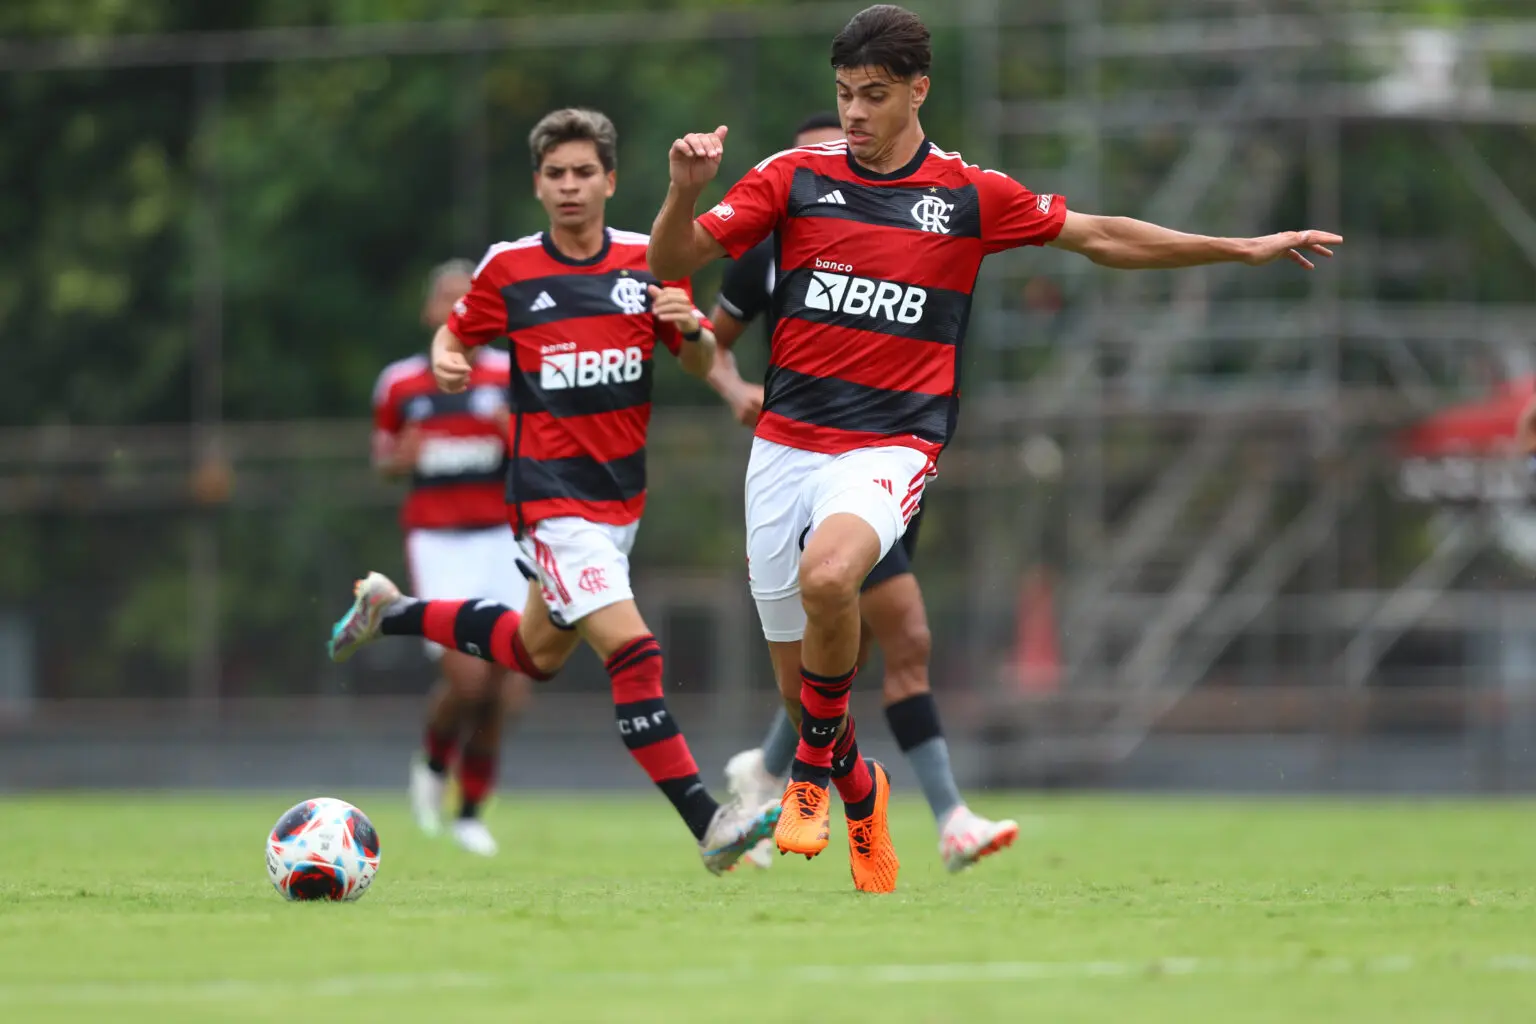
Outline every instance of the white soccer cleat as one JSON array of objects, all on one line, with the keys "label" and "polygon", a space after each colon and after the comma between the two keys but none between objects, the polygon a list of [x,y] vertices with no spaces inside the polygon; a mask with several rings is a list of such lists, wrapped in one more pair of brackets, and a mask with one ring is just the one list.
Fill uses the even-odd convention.
[{"label": "white soccer cleat", "polygon": [[452,826],[452,836],[459,846],[469,852],[486,857],[496,856],[499,846],[482,821],[474,818],[460,818],[455,820]]},{"label": "white soccer cleat", "polygon": [[418,826],[427,836],[436,837],[442,832],[441,813],[446,787],[446,779],[431,770],[419,754],[411,761],[409,791],[412,812]]},{"label": "white soccer cleat", "polygon": [[401,591],[389,578],[380,573],[372,572],[354,585],[354,601],[350,609],[334,624],[332,635],[327,646],[329,655],[333,661],[344,662],[362,646],[378,637],[384,611],[401,598]]},{"label": "white soccer cleat", "polygon": [[[728,760],[725,769],[728,790],[745,806],[757,806],[782,797],[785,782],[765,771],[762,749],[756,748],[738,753]],[[765,839],[751,848],[744,856],[749,863],[764,870],[773,865],[774,842]]]},{"label": "white soccer cleat", "polygon": [[729,871],[746,852],[772,837],[781,809],[780,801],[775,799],[761,804],[753,814],[745,812],[742,804],[734,800],[719,807],[699,845],[701,857],[707,870],[716,875]]},{"label": "white soccer cleat", "polygon": [[993,821],[977,815],[962,804],[949,814],[941,828],[939,852],[947,870],[952,873],[963,871],[981,859],[1008,847],[1016,840],[1019,831],[1017,823],[1011,820]]}]

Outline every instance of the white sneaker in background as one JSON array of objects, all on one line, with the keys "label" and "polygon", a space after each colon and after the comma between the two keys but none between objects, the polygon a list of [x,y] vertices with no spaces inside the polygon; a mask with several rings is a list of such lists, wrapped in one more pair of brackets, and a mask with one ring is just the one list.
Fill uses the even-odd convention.
[{"label": "white sneaker in background", "polygon": [[412,760],[410,770],[409,792],[413,816],[422,832],[431,837],[437,837],[442,831],[441,812],[446,786],[446,779],[431,770],[419,753]]},{"label": "white sneaker in background", "polygon": [[1011,820],[992,821],[978,815],[962,804],[949,813],[941,828],[939,851],[947,870],[953,873],[965,870],[981,859],[1008,847],[1016,840],[1019,831],[1017,823]]},{"label": "white sneaker in background", "polygon": [[455,820],[452,826],[453,837],[460,847],[471,853],[486,857],[496,856],[499,846],[482,821],[475,818],[460,818]]}]

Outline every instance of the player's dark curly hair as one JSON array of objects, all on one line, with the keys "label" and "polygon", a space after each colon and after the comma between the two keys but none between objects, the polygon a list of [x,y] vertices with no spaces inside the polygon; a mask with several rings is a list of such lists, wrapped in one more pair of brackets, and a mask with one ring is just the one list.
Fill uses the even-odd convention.
[{"label": "player's dark curly hair", "polygon": [[901,7],[890,4],[879,4],[867,8],[854,16],[832,41],[831,60],[832,68],[879,67],[899,80],[927,74],[931,65],[931,39],[929,31],[917,15]]},{"label": "player's dark curly hair", "polygon": [[536,172],[550,150],[564,143],[574,141],[589,141],[593,143],[604,171],[614,171],[616,163],[617,132],[611,120],[601,112],[584,108],[565,108],[546,114],[534,127],[528,136],[533,168]]}]

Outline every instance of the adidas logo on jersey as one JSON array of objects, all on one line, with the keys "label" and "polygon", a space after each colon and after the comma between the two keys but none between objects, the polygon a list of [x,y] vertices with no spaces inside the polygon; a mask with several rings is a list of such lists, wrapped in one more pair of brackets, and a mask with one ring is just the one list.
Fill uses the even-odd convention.
[{"label": "adidas logo on jersey", "polygon": [[879,317],[905,324],[915,324],[922,320],[927,293],[924,288],[823,271],[813,271],[807,289],[804,305],[810,309],[847,314]]},{"label": "adidas logo on jersey", "polygon": [[555,301],[547,291],[541,291],[529,308],[531,312],[537,312],[553,308],[557,305]]},{"label": "adidas logo on jersey", "polygon": [[840,190],[835,190],[821,197],[816,201],[820,204],[848,205]]}]

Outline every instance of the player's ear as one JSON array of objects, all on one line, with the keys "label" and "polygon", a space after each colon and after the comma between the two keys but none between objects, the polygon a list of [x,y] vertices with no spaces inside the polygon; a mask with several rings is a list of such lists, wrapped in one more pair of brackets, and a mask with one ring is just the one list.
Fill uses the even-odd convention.
[{"label": "player's ear", "polygon": [[605,189],[605,193],[606,197],[610,198],[615,194],[616,188],[616,170],[611,170],[605,173],[606,182]]},{"label": "player's ear", "polygon": [[926,75],[919,75],[912,80],[912,104],[914,111],[922,106],[927,97],[931,79]]}]

